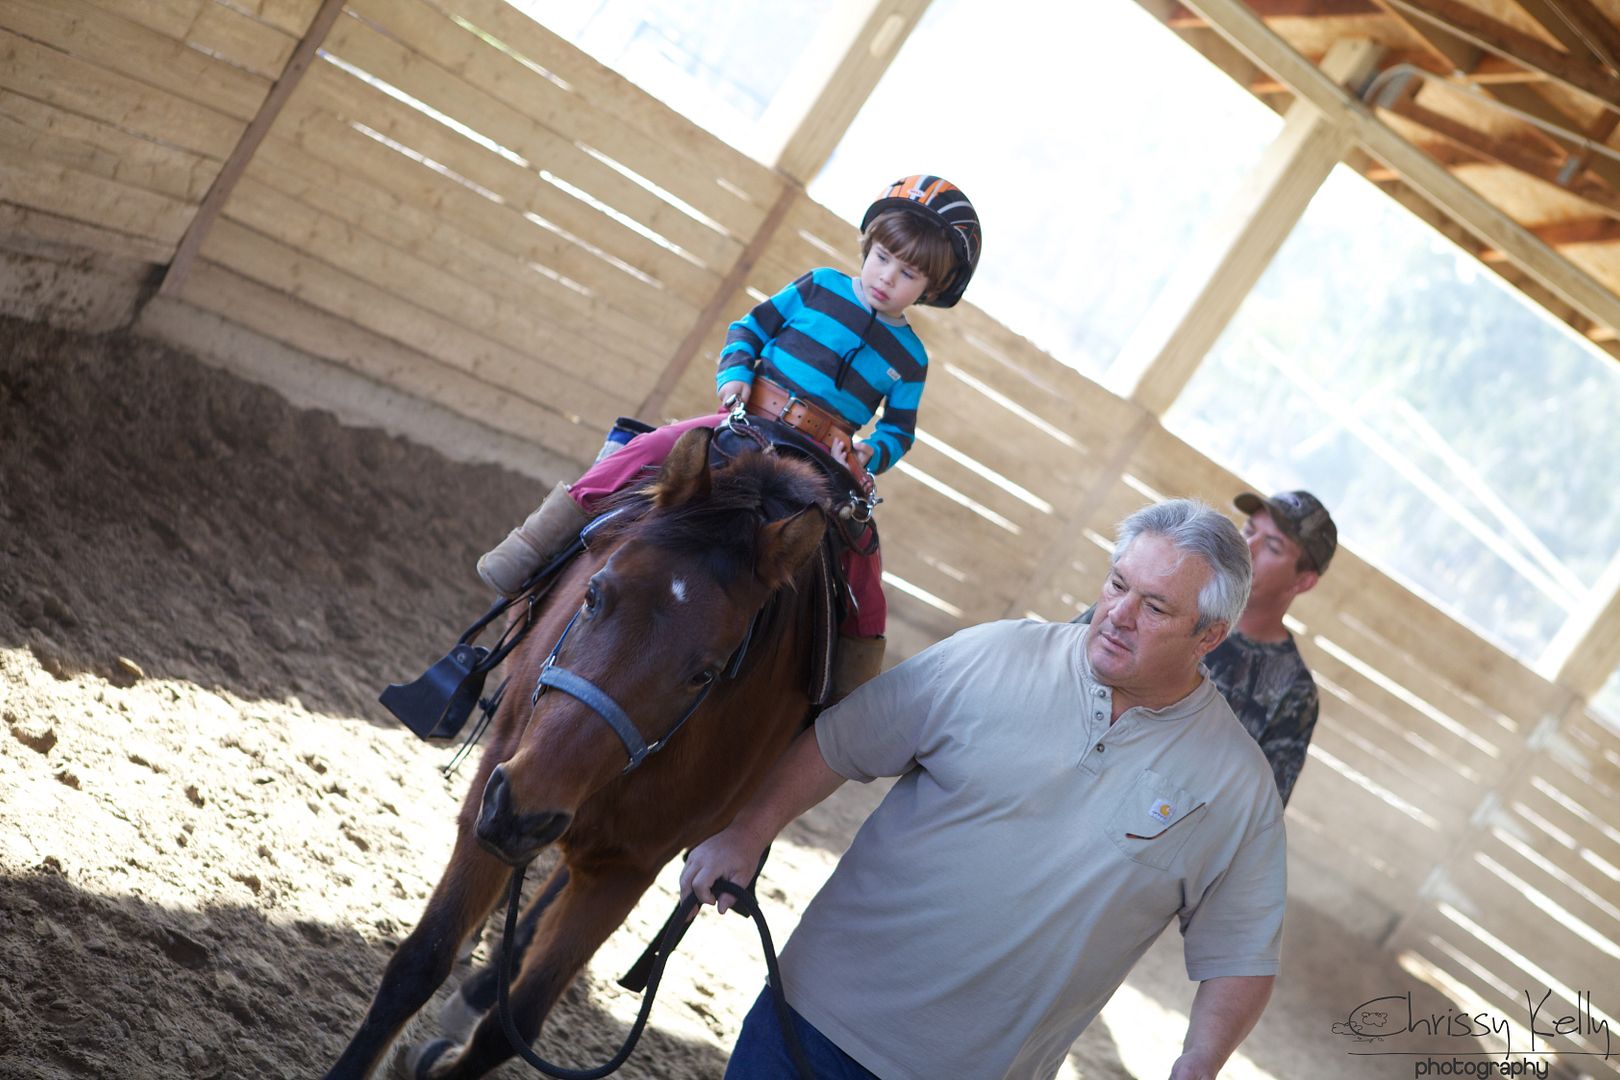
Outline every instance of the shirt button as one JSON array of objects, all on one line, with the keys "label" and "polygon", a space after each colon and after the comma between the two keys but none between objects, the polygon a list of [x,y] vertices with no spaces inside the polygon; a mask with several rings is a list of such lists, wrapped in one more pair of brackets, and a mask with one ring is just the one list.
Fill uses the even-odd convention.
[{"label": "shirt button", "polygon": [[1095,747],[1096,751],[1100,753],[1105,751],[1105,745],[1100,742]]},{"label": "shirt button", "polygon": [[1100,711],[1094,712],[1094,718],[1098,720],[1103,719],[1104,714]]}]

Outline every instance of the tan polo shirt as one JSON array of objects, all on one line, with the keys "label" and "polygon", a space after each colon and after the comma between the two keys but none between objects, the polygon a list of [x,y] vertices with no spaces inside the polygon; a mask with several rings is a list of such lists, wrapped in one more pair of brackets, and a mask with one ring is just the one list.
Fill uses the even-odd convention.
[{"label": "tan polo shirt", "polygon": [[[866,823],[781,953],[788,1002],[840,1047],[885,1080],[1053,1076],[1071,1045],[1171,919],[1180,918],[1188,973],[1192,979],[1276,973],[1285,895],[1285,847],[1281,805],[1265,758],[1207,678],[1188,697],[1163,710],[1130,709],[1110,728],[1111,691],[1094,679],[1083,651],[1087,626],[1019,621],[988,624],[958,633],[867,684],[817,721],[818,744],[829,765],[848,778],[901,777]],[[1183,1030],[1146,1034],[1179,1044]]]}]

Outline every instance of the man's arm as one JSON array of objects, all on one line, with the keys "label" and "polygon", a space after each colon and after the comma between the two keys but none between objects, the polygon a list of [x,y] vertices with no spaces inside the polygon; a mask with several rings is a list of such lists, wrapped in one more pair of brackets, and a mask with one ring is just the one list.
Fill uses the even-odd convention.
[{"label": "man's arm", "polygon": [[715,903],[718,912],[725,912],[733,904],[733,898],[724,894],[716,901],[711,885],[721,877],[745,887],[753,877],[764,849],[789,822],[830,796],[846,779],[828,765],[820,749],[814,726],[801,733],[772,769],[757,792],[728,827],[692,849],[680,878],[680,893],[694,892],[703,903]]},{"label": "man's arm", "polygon": [[1214,978],[1201,982],[1192,1004],[1187,1034],[1182,1054],[1173,1065],[1169,1080],[1215,1080],[1226,1061],[1252,1029],[1263,1011],[1271,993],[1276,976],[1231,976]]}]

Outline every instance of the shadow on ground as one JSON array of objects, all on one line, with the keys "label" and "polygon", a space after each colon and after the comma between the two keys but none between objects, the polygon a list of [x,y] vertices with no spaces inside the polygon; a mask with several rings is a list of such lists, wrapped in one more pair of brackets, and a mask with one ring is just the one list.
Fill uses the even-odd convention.
[{"label": "shadow on ground", "polygon": [[[366,940],[354,930],[304,919],[280,926],[250,907],[208,904],[191,911],[168,908],[129,896],[104,896],[80,890],[48,866],[40,873],[0,879],[0,1075],[31,1080],[66,1077],[147,1076],[306,1078],[317,1075],[338,1056],[369,1001],[395,940]],[[575,983],[548,1023],[540,1050],[565,1062],[594,1063],[609,1056],[626,1029]],[[719,1077],[726,1059],[716,1047],[684,1040],[656,1028],[648,1031],[632,1061],[618,1075],[633,1079]],[[530,1075],[526,1066],[508,1064],[493,1077]],[[422,1014],[435,1016],[444,992]],[[469,969],[462,963],[446,988]]]},{"label": "shadow on ground", "polygon": [[177,678],[249,699],[297,695],[310,710],[384,720],[375,695],[386,682],[409,680],[438,657],[491,600],[472,574],[477,556],[531,509],[541,492],[533,481],[494,467],[458,464],[380,431],[344,428],[329,413],[297,409],[275,394],[164,347],[122,335],[91,336],[0,317],[0,645],[27,646],[53,673],[95,673],[112,681],[131,677],[124,657],[148,676]]}]

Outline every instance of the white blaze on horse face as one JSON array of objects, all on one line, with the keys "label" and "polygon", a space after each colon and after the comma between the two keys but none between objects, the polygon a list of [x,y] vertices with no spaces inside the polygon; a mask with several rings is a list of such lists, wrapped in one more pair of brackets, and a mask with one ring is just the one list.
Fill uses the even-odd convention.
[{"label": "white blaze on horse face", "polygon": [[671,589],[672,594],[678,603],[686,601],[686,584],[683,579],[677,578],[672,580]]}]

